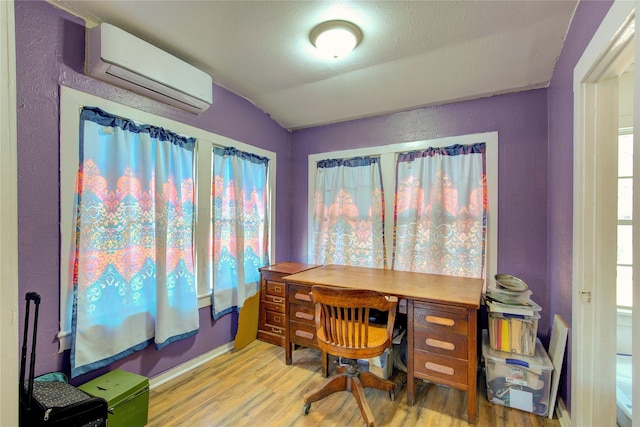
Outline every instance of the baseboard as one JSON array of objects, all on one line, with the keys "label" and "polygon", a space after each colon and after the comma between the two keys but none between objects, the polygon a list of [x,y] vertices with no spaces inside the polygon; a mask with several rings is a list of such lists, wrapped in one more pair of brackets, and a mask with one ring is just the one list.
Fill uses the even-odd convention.
[{"label": "baseboard", "polygon": [[556,407],[556,415],[558,416],[559,422],[561,427],[571,427],[571,421],[570,414],[567,409],[562,398],[558,397]]},{"label": "baseboard", "polygon": [[234,344],[232,341],[210,351],[176,366],[160,374],[149,379],[149,387],[152,389],[173,379],[221,355],[230,351],[234,348]]}]

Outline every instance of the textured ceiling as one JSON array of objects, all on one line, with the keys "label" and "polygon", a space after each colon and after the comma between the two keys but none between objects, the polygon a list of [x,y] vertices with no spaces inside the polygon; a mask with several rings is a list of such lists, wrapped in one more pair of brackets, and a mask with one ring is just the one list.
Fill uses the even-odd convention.
[{"label": "textured ceiling", "polygon": [[[432,105],[548,86],[578,0],[540,1],[326,1],[101,1],[49,0],[86,20],[89,26],[103,22],[111,23],[161,48],[209,73],[217,84],[249,100],[287,129],[297,129]],[[350,20],[362,29],[363,40],[350,56],[337,60],[326,60],[317,55],[307,36],[317,23],[332,19]]]}]

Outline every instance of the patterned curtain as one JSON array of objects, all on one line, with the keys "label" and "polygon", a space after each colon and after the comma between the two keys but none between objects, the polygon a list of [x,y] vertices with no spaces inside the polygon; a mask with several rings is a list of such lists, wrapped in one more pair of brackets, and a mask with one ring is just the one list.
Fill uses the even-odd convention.
[{"label": "patterned curtain", "polygon": [[213,257],[212,314],[214,319],[241,308],[245,300],[258,292],[260,277],[258,268],[269,264],[268,253],[268,214],[267,210],[268,190],[267,184],[268,158],[240,151],[234,148],[223,148],[213,147],[213,156],[212,219],[214,234],[212,253]]},{"label": "patterned curtain", "polygon": [[325,160],[317,163],[317,167],[312,225],[313,264],[334,264],[385,268],[386,264],[383,233],[384,211],[382,180],[379,158],[373,157],[361,157],[351,159]]},{"label": "patterned curtain", "polygon": [[485,143],[466,146],[458,145],[399,154],[397,161],[397,184],[395,206],[395,232],[393,269],[478,278],[483,278],[485,256],[487,193],[485,174]]},{"label": "patterned curtain", "polygon": [[194,139],[182,137],[160,128],[135,123],[109,114],[97,108],[84,108],[81,113],[80,130],[80,161],[77,184],[76,244],[74,266],[74,299],[72,319],[71,373],[75,376],[109,364],[147,346],[151,341],[159,348],[197,333],[199,326],[197,296],[194,277],[193,243],[194,181]]}]

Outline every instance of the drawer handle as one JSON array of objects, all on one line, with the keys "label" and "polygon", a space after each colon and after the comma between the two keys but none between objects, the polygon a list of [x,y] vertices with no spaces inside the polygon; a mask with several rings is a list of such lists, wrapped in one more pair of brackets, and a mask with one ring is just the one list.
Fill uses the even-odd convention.
[{"label": "drawer handle", "polygon": [[305,301],[311,302],[311,296],[308,294],[297,292],[294,297],[295,299]]},{"label": "drawer handle", "polygon": [[455,344],[453,343],[438,340],[430,338],[427,338],[425,341],[426,345],[429,346],[438,348],[452,351],[455,350]]},{"label": "drawer handle", "polygon": [[450,327],[455,325],[455,320],[453,319],[436,316],[432,316],[428,315],[424,319],[429,323],[433,323],[444,326],[448,326]]},{"label": "drawer handle", "polygon": [[284,303],[284,300],[281,298],[273,298],[273,302],[276,303],[280,304]]},{"label": "drawer handle", "polygon": [[309,313],[297,311],[295,314],[295,317],[298,318],[306,320],[312,320],[314,319],[314,315]]},{"label": "drawer handle", "polygon": [[282,334],[282,330],[274,327],[271,328],[272,332],[273,332],[277,334]]},{"label": "drawer handle", "polygon": [[314,337],[315,336],[311,333],[305,331],[297,330],[296,332],[295,330],[295,335],[304,338],[309,339],[313,339]]},{"label": "drawer handle", "polygon": [[428,362],[426,363],[425,364],[425,368],[429,370],[435,371],[446,375],[450,375],[450,376],[454,375],[455,371],[453,368],[441,365],[432,362]]},{"label": "drawer handle", "polygon": [[274,292],[279,293],[281,293],[281,287],[278,286],[273,288],[274,290]]}]

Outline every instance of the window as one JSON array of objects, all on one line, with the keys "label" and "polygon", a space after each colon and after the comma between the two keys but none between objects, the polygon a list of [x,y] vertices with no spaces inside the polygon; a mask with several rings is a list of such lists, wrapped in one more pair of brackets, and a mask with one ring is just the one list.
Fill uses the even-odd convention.
[{"label": "window", "polygon": [[268,158],[241,151],[231,147],[223,148],[213,147],[213,155],[212,216],[214,235],[210,256],[213,260],[212,299],[212,311],[214,320],[241,306],[244,301],[259,290],[260,275],[258,268],[269,264],[268,249],[269,236],[268,231],[268,217],[266,207],[268,199]]},{"label": "window", "polygon": [[466,146],[485,142],[486,147],[485,162],[487,194],[486,241],[483,271],[486,285],[488,277],[492,277],[496,274],[497,246],[497,222],[498,142],[497,132],[486,133],[461,136],[367,148],[309,155],[309,203],[308,207],[309,215],[309,246],[308,250],[310,262],[318,262],[314,258],[316,237],[313,236],[317,231],[314,220],[316,202],[314,198],[316,191],[317,176],[319,172],[318,165],[328,159],[350,159],[358,157],[373,157],[378,158],[382,173],[383,213],[384,245],[385,257],[388,261],[393,259],[394,243],[393,239],[395,222],[394,202],[395,192],[398,187],[396,182],[397,160],[399,154],[418,150],[424,150],[430,147],[447,147],[459,144]]},{"label": "window", "polygon": [[311,236],[313,252],[312,262],[316,264],[336,264],[367,267],[386,268],[384,246],[383,224],[384,212],[380,163],[378,157],[360,157],[351,159],[321,160],[317,165],[312,222],[313,231]]},{"label": "window", "polygon": [[[211,251],[213,242],[212,207],[212,192],[213,176],[212,151],[214,147],[234,147],[247,153],[268,159],[267,173],[265,225],[269,236],[274,236],[274,216],[276,155],[272,152],[258,148],[187,125],[140,111],[65,87],[61,87],[61,123],[60,146],[61,154],[60,189],[61,223],[60,331],[58,336],[60,343],[60,351],[70,348],[71,312],[73,293],[73,244],[75,236],[73,207],[75,203],[75,193],[78,161],[79,121],[79,112],[83,106],[94,106],[121,117],[126,117],[138,123],[145,123],[171,130],[180,135],[188,135],[196,138],[195,153],[196,166],[195,171],[195,183],[196,199],[194,232],[195,238],[195,284],[200,308],[211,305],[212,288],[214,287]],[[271,237],[267,243],[266,259],[273,259],[273,241]]]},{"label": "window", "polygon": [[477,143],[469,145],[458,144],[444,147],[433,147],[398,154],[396,174],[394,257],[393,269],[443,275],[477,278],[483,278],[486,234],[486,201],[485,161],[486,143]]},{"label": "window", "polygon": [[633,174],[633,129],[625,129],[620,132],[618,143],[618,202],[617,231],[617,306],[631,308],[633,299],[632,260],[632,251],[633,247],[632,238]]},{"label": "window", "polygon": [[107,365],[152,343],[159,349],[175,341],[195,335],[199,328],[198,304],[195,286],[193,241],[194,205],[194,158],[195,139],[178,135],[160,127],[138,124],[95,107],[83,107],[80,113],[79,165],[76,188],[75,233],[73,259],[73,290],[71,372],[73,377]]}]

